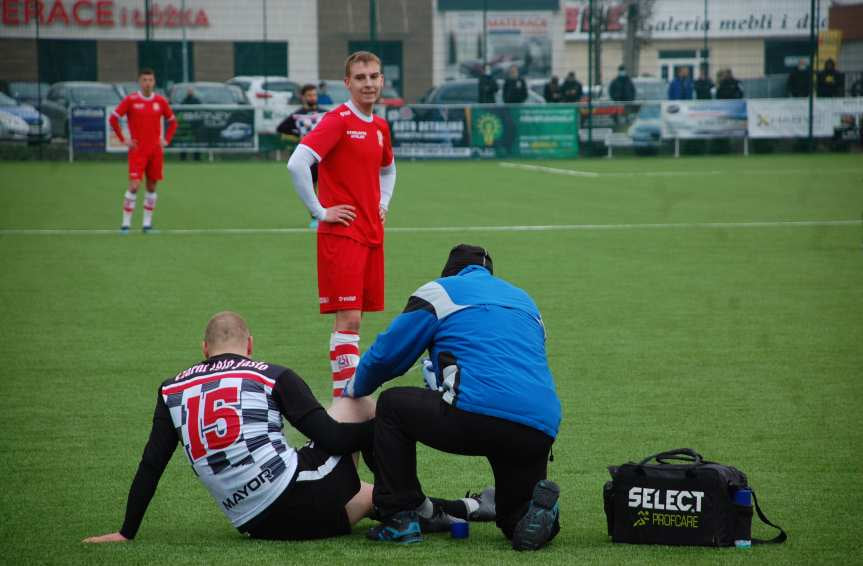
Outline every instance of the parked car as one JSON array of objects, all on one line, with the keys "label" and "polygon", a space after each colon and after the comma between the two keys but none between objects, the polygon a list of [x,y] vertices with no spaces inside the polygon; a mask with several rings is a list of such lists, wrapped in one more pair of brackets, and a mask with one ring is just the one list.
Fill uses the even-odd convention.
[{"label": "parked car", "polygon": [[[114,85],[121,97],[124,97],[132,93],[140,90],[139,82],[133,81],[127,81],[125,82],[114,83]],[[165,91],[160,88],[156,88],[155,91],[158,94],[165,96]]]},{"label": "parked car", "polygon": [[660,147],[661,143],[662,124],[661,117],[661,104],[649,103],[641,106],[635,120],[628,130],[628,135],[632,139],[634,148],[637,153],[651,153],[656,151]]},{"label": "parked car", "polygon": [[68,131],[68,112],[70,106],[115,106],[121,101],[121,97],[112,84],[96,82],[79,81],[77,82],[61,82],[53,84],[41,109],[49,118],[52,126],[52,136],[57,137],[67,137]]},{"label": "parked car", "polygon": [[384,86],[381,93],[378,103],[384,106],[397,108],[405,105],[404,101],[392,86]]},{"label": "parked car", "polygon": [[191,82],[187,83],[176,83],[169,88],[168,93],[168,100],[171,105],[180,105],[190,89],[194,91],[196,97],[200,100],[202,104],[231,105],[250,105],[249,101],[238,86],[224,83],[210,82]]},{"label": "parked car", "polygon": [[[419,102],[427,104],[478,104],[478,79],[461,79],[446,82],[430,90]],[[546,104],[545,98],[528,88],[528,97],[525,103],[530,104]],[[495,102],[499,104],[503,103],[502,98],[503,81],[498,81],[500,87],[495,95]]]},{"label": "parked car", "polygon": [[49,83],[28,81],[10,81],[2,80],[0,83],[0,90],[20,103],[29,104],[36,107],[42,101],[44,101],[50,88]]},{"label": "parked car", "polygon": [[0,141],[27,141],[29,133],[29,127],[26,121],[22,118],[16,115],[0,109]]},{"label": "parked car", "polygon": [[326,86],[326,90],[333,102],[329,107],[333,108],[348,101],[350,98],[350,93],[345,85],[343,80],[321,80],[314,83],[317,84],[324,83]]},{"label": "parked car", "polygon": [[282,107],[293,104],[300,104],[300,85],[296,82],[282,76],[238,76],[226,81],[228,85],[238,86],[245,94],[254,107],[278,106]]},{"label": "parked car", "polygon": [[253,133],[252,127],[248,124],[239,122],[235,122],[228,125],[227,127],[220,131],[220,136],[224,139],[234,141],[241,141],[252,137]]},{"label": "parked car", "polygon": [[39,142],[48,141],[52,138],[51,131],[51,123],[49,118],[28,104],[21,104],[6,94],[0,93],[0,111],[17,116],[25,121],[28,127],[28,134],[27,139],[32,142]]}]

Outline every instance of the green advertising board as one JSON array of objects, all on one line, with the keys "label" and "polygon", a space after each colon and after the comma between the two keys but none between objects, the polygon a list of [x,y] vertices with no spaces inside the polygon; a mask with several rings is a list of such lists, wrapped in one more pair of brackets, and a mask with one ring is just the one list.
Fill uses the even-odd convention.
[{"label": "green advertising board", "polygon": [[481,157],[509,157],[570,158],[578,156],[578,110],[573,106],[536,105],[538,106],[474,106],[469,109],[471,140],[474,155]]},{"label": "green advertising board", "polygon": [[242,151],[257,151],[258,147],[255,131],[255,111],[251,106],[180,105],[173,107],[179,125],[170,147],[173,150]]}]

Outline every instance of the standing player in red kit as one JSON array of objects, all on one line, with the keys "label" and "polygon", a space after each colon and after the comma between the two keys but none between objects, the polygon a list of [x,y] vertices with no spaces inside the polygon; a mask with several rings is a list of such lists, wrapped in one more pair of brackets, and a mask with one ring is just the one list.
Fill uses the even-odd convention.
[{"label": "standing player in red kit", "polygon": [[[345,65],[345,84],[352,96],[349,101],[329,111],[315,128],[305,136],[290,158],[288,165],[295,188],[311,214],[320,221],[317,239],[317,265],[320,313],[335,313],[334,329],[330,339],[330,355],[335,403],[356,401],[340,398],[344,385],[353,375],[359,360],[359,330],[363,312],[380,311],[384,309],[384,272],[383,227],[394,188],[396,173],[389,128],[385,120],[372,113],[383,84],[380,59],[372,53],[361,51],[350,54]],[[314,194],[310,166],[319,163],[318,198]]]},{"label": "standing player in red kit", "polygon": [[[124,199],[121,232],[128,233],[136,202],[138,189],[145,174],[147,179],[146,188],[147,193],[144,203],[143,232],[147,234],[152,228],[152,218],[157,198],[156,188],[157,182],[163,178],[163,148],[169,144],[177,127],[176,119],[166,99],[155,93],[155,74],[151,69],[142,69],[138,75],[140,91],[127,95],[116,108],[110,117],[110,124],[118,137],[128,148],[129,185]],[[127,115],[130,134],[129,140],[124,138],[119,120],[123,115]],[[167,130],[163,133],[162,117],[167,121]]]}]

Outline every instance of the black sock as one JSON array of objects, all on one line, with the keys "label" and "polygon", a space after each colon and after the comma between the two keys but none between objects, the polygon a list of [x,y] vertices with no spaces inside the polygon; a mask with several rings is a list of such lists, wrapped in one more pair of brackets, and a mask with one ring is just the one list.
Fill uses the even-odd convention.
[{"label": "black sock", "polygon": [[453,517],[465,520],[469,519],[466,504],[461,500],[448,500],[437,498],[430,498],[434,505],[442,508],[444,512]]}]

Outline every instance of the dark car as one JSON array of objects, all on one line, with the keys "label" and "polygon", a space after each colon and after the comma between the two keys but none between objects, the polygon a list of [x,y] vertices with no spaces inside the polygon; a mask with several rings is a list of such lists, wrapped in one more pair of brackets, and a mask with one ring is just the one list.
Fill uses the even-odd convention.
[{"label": "dark car", "polygon": [[50,88],[49,83],[28,81],[8,81],[4,80],[0,82],[0,91],[6,94],[20,103],[36,106],[42,101],[44,101]]},{"label": "dark car", "polygon": [[179,105],[187,95],[190,89],[194,92],[195,97],[203,104],[214,105],[251,105],[242,90],[238,86],[215,82],[191,82],[187,83],[176,83],[168,89],[168,100],[171,105]]},{"label": "dark car", "polygon": [[[477,104],[479,99],[478,86],[478,79],[461,79],[447,82],[433,88],[421,99],[420,103],[431,104]],[[530,104],[545,104],[546,102],[544,98],[528,88],[528,97],[525,103]],[[495,102],[499,104],[502,103],[502,81],[498,81],[501,87],[495,95]]]},{"label": "dark car", "polygon": [[68,131],[68,114],[70,106],[101,106],[106,107],[115,106],[120,103],[121,99],[120,95],[112,84],[96,82],[80,81],[76,82],[61,82],[53,84],[48,93],[46,100],[42,105],[41,111],[51,119],[53,137],[67,137]]},{"label": "dark car", "polygon": [[[124,97],[132,93],[140,90],[139,83],[134,81],[127,81],[125,82],[114,83],[114,85],[121,97]],[[165,96],[165,91],[160,88],[156,88],[155,92],[160,95]]]}]

